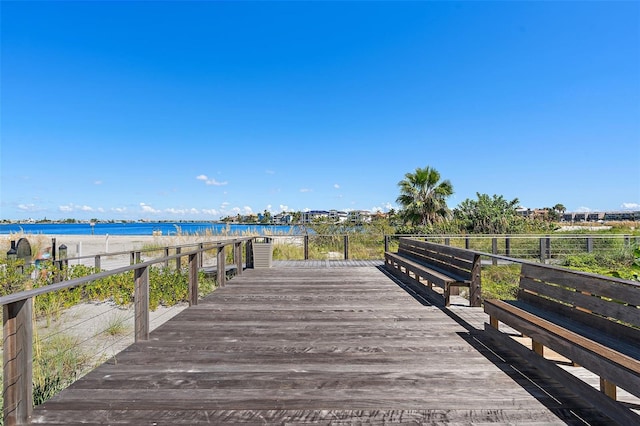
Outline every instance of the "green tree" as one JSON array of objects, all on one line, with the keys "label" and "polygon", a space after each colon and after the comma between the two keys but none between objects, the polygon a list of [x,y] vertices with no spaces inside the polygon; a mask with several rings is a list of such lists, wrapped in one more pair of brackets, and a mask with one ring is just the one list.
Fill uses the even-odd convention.
[{"label": "green tree", "polygon": [[404,223],[421,226],[427,226],[444,221],[450,217],[450,211],[446,203],[446,199],[453,194],[453,186],[449,180],[441,180],[440,172],[428,166],[424,168],[418,168],[412,173],[405,174],[405,179],[399,182],[400,191],[400,195],[396,200],[402,207],[400,214]]},{"label": "green tree", "polygon": [[516,198],[508,202],[503,196],[494,195],[491,197],[486,194],[476,193],[477,200],[465,199],[454,211],[454,215],[465,231],[473,233],[499,234],[519,232],[524,226],[524,219],[517,215],[516,209],[520,201]]}]

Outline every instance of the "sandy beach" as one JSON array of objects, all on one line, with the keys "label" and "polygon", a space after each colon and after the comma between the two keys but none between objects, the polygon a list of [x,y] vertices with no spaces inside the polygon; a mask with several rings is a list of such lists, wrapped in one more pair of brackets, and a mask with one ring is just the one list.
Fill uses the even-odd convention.
[{"label": "sandy beach", "polygon": [[54,238],[58,249],[64,244],[67,248],[67,257],[71,258],[144,249],[149,248],[183,245],[229,239],[227,236],[176,236],[102,235],[81,235],[12,234],[0,236],[0,248],[5,254],[10,248],[12,240],[17,242],[21,238],[26,238],[30,243],[34,256],[46,248],[52,246]]}]

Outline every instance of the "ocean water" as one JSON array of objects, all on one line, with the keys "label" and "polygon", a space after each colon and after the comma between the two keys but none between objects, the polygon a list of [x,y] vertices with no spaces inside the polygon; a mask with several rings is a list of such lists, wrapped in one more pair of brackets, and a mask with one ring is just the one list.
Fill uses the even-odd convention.
[{"label": "ocean water", "polygon": [[80,235],[148,235],[161,234],[166,236],[181,234],[201,234],[210,233],[216,235],[244,235],[248,233],[280,235],[300,235],[305,233],[305,228],[297,226],[277,225],[237,224],[229,224],[205,222],[191,222],[187,223],[169,222],[137,222],[133,223],[96,223],[93,227],[87,223],[66,224],[62,223],[22,224],[0,224],[0,234],[10,234],[14,233],[37,234]]}]

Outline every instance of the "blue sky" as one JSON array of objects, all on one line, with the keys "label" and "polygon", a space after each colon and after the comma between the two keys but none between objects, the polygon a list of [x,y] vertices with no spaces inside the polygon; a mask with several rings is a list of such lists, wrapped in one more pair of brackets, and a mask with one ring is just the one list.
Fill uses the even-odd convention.
[{"label": "blue sky", "polygon": [[382,210],[397,208],[398,182],[418,167],[432,166],[453,184],[455,193],[447,202],[452,209],[478,192],[519,199],[522,206],[532,208],[564,204],[569,211],[640,209],[640,2],[456,2],[1,2],[0,218],[209,219],[240,213],[307,209]]}]

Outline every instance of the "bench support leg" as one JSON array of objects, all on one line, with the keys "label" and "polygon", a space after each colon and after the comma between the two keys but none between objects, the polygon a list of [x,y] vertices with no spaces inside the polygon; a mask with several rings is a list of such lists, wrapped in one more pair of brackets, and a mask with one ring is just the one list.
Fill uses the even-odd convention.
[{"label": "bench support leg", "polygon": [[617,390],[616,385],[606,379],[600,378],[600,390],[606,395],[612,399],[615,400],[617,399]]},{"label": "bench support leg", "polygon": [[541,356],[545,355],[544,354],[544,346],[540,343],[532,340],[532,350],[537,354]]},{"label": "bench support leg", "polygon": [[490,316],[490,323],[491,327],[497,330],[499,329],[499,323],[498,319],[492,316]]}]

